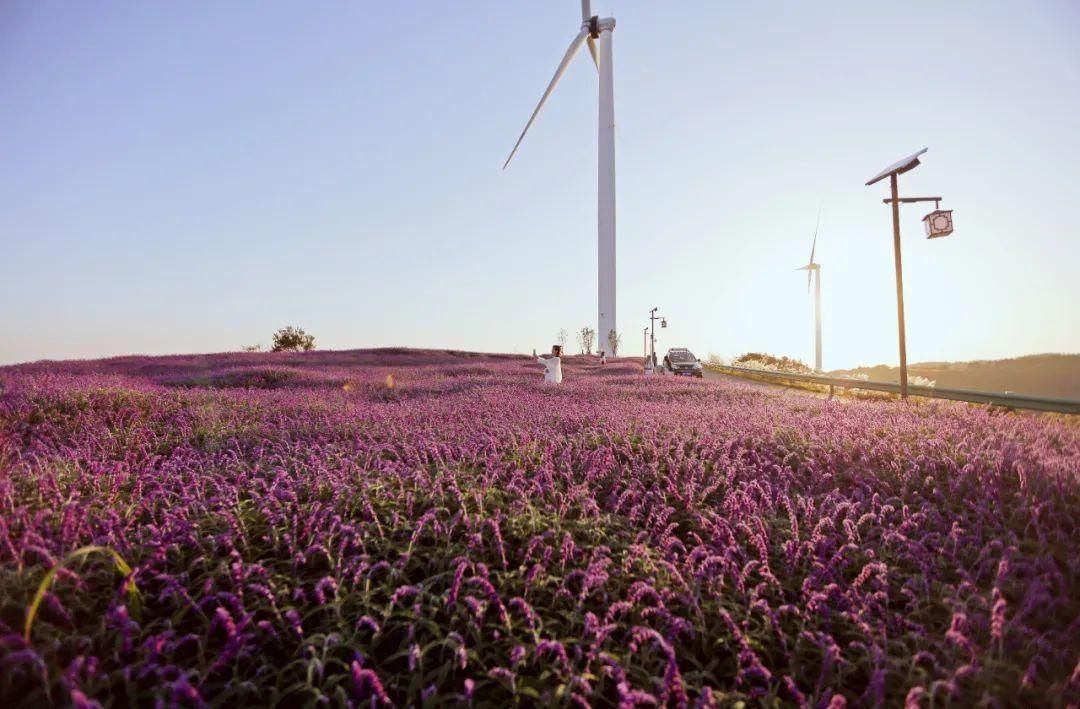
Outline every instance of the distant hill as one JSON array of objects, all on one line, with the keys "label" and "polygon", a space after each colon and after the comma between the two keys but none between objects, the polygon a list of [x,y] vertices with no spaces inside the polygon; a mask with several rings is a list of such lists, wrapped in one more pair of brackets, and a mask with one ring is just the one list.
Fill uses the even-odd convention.
[{"label": "distant hill", "polygon": [[[937,387],[994,392],[1012,392],[1022,394],[1080,400],[1080,354],[1036,354],[1012,359],[963,362],[928,362],[908,365],[909,375],[922,377],[935,381]],[[846,370],[837,370],[830,373],[839,376],[865,373],[872,381],[899,382],[899,368],[879,365]]]}]

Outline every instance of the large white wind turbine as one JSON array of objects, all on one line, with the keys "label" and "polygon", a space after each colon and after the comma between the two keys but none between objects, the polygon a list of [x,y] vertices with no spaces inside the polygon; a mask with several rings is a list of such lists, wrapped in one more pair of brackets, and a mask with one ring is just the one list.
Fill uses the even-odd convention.
[{"label": "large white wind turbine", "polygon": [[820,222],[820,208],[817,223],[815,230],[810,257],[808,264],[797,269],[807,271],[807,286],[809,295],[812,278],[814,280],[815,289],[815,371],[821,372],[822,368],[821,308],[821,264],[815,262],[816,241]]},{"label": "large white wind turbine", "polygon": [[610,355],[609,332],[617,332],[616,319],[615,197],[614,102],[613,91],[612,34],[616,23],[614,18],[600,18],[591,14],[590,0],[581,0],[582,22],[580,31],[570,44],[552,79],[537,105],[503,167],[507,167],[542,107],[583,44],[587,44],[599,73],[598,160],[598,324],[597,337],[602,351]]}]

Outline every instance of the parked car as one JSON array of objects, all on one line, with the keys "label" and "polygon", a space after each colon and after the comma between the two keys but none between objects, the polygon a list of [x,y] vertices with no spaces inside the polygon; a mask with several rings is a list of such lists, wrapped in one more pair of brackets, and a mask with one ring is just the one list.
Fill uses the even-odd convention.
[{"label": "parked car", "polygon": [[666,370],[677,376],[687,376],[703,378],[703,369],[700,360],[694,356],[692,352],[685,348],[670,348],[664,358],[663,363]]}]

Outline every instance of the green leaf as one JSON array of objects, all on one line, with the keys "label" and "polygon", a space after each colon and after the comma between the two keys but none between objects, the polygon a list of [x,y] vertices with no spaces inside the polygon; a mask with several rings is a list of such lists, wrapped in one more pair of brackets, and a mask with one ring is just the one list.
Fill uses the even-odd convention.
[{"label": "green leaf", "polygon": [[[45,594],[59,570],[75,561],[82,559],[94,553],[102,553],[111,557],[117,570],[126,578],[131,577],[133,573],[132,569],[116,551],[108,547],[91,545],[83,547],[72,552],[62,561],[47,571],[36,591],[28,608],[24,628],[24,640],[29,644],[33,624]],[[141,612],[141,606],[139,593],[132,578],[128,592],[129,601],[136,616]]]}]

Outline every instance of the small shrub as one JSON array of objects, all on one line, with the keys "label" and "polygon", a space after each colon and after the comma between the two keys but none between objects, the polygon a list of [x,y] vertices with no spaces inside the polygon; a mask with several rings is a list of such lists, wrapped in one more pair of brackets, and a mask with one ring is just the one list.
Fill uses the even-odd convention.
[{"label": "small shrub", "polygon": [[279,330],[274,334],[272,352],[289,352],[310,351],[315,349],[315,341],[314,336],[307,334],[302,328],[290,326],[288,326]]}]

